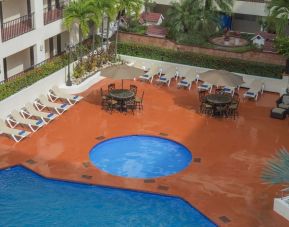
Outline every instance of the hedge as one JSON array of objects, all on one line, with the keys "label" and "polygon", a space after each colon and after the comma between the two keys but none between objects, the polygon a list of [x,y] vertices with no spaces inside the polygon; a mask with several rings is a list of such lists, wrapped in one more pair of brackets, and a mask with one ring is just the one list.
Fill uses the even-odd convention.
[{"label": "hedge", "polygon": [[43,78],[44,78],[59,70],[67,65],[67,61],[65,56],[59,56],[61,57],[56,57],[54,58],[50,61],[40,66],[39,67],[29,71],[24,75],[0,85],[0,100],[2,100],[6,98],[31,85]]},{"label": "hedge", "polygon": [[142,45],[131,43],[119,43],[118,48],[118,53],[121,54],[145,58],[170,62],[195,66],[214,69],[222,69],[233,72],[266,77],[282,79],[282,75],[283,67],[277,65],[261,63],[228,58],[214,57],[207,55],[198,54],[187,52],[183,52],[165,49]]}]

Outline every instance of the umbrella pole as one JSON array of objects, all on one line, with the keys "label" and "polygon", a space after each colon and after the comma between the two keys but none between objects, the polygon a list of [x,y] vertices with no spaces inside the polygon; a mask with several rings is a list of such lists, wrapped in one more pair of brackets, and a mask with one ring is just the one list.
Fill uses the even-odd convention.
[{"label": "umbrella pole", "polygon": [[122,80],[122,91],[123,89],[123,78]]}]

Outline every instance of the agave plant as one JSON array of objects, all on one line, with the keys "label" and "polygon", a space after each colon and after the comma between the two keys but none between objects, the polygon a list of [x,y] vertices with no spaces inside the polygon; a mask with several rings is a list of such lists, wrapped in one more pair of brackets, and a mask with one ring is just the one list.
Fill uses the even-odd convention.
[{"label": "agave plant", "polygon": [[269,160],[264,169],[261,177],[264,182],[271,184],[288,184],[289,182],[289,152],[284,148],[282,148],[275,154],[271,160]]}]

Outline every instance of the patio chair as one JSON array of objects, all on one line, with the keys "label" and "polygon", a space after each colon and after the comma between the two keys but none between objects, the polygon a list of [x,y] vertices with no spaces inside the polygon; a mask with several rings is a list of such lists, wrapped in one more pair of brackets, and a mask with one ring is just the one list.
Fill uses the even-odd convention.
[{"label": "patio chair", "polygon": [[[187,73],[184,79],[182,79],[179,83],[178,81],[177,87],[179,88],[183,87],[184,88],[188,88],[190,90],[192,86],[193,82],[194,82],[198,83],[199,77],[195,69],[190,69],[190,70],[185,73]],[[185,75],[184,73],[183,75]]]},{"label": "patio chair", "polygon": [[176,70],[172,70],[174,71],[170,71],[166,72],[167,73],[162,75],[155,81],[159,84],[167,84],[168,88],[169,87],[172,79],[176,77]]},{"label": "patio chair", "polygon": [[148,69],[148,71],[144,73],[145,74],[141,76],[140,75],[139,80],[144,81],[146,81],[152,83],[153,80],[155,75],[158,75],[160,72],[160,68],[158,66],[154,65],[152,67]]},{"label": "patio chair", "polygon": [[20,124],[24,126],[28,126],[34,133],[36,131],[45,125],[45,121],[41,120],[43,119],[38,120],[26,119],[22,117],[18,111],[14,110],[13,110],[9,116],[8,116],[6,120],[8,124],[11,128],[15,128],[16,126]]},{"label": "patio chair", "polygon": [[50,102],[44,95],[40,95],[34,102],[34,104],[37,110],[40,111],[41,111],[46,108],[55,110],[59,115],[61,114],[70,108],[70,105],[66,103],[62,103],[64,104]]},{"label": "patio chair", "polygon": [[54,113],[50,112],[44,112],[36,110],[32,103],[26,103],[25,107],[23,107],[20,111],[21,116],[24,118],[31,119],[29,118],[35,117],[43,120],[46,124],[55,119],[58,116]]},{"label": "patio chair", "polygon": [[252,98],[256,100],[257,102],[259,95],[259,94],[263,94],[264,88],[264,83],[260,80],[254,80],[251,84],[249,88],[250,89],[246,91],[243,96],[245,97],[243,98]]},{"label": "patio chair", "polygon": [[16,143],[27,137],[27,136],[32,133],[24,130],[20,130],[8,127],[5,122],[4,120],[0,119],[0,132],[1,134],[5,134],[12,137]]},{"label": "patio chair", "polygon": [[235,117],[239,115],[238,109],[239,105],[239,101],[235,101],[231,103],[228,107],[228,115],[233,117],[235,120]]},{"label": "patio chair", "polygon": [[137,93],[137,86],[136,85],[132,85],[131,83],[129,90],[133,91],[136,96]]},{"label": "patio chair", "polygon": [[210,94],[212,91],[213,85],[206,82],[202,83],[202,84],[198,86],[198,90],[204,90],[209,92]]},{"label": "patio chair", "polygon": [[125,102],[125,109],[127,113],[129,110],[131,110],[131,111],[134,115],[134,111],[137,107],[136,101],[133,99],[131,100],[129,100]]},{"label": "patio chair", "polygon": [[143,109],[143,104],[144,92],[143,90],[142,95],[141,97],[135,97],[136,106],[139,110]]},{"label": "patio chair", "polygon": [[289,113],[289,95],[287,94],[285,94],[281,96],[276,102],[278,108],[280,108],[285,109],[287,114]]},{"label": "patio chair", "polygon": [[53,88],[49,90],[48,95],[50,101],[54,102],[59,99],[65,100],[71,105],[72,105],[80,101],[80,100],[84,98],[78,95],[72,95],[63,93],[57,86],[53,86]]},{"label": "patio chair", "polygon": [[108,92],[113,91],[111,90],[115,90],[115,83],[112,83],[108,85]]}]

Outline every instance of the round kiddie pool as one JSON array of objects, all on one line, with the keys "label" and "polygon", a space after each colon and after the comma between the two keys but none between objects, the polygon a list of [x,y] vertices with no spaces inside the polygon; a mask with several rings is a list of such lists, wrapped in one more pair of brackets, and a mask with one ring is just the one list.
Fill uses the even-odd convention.
[{"label": "round kiddie pool", "polygon": [[174,141],[163,138],[152,136],[135,135],[131,136],[127,136],[114,138],[102,142],[93,147],[90,153],[90,159],[95,166],[104,171],[113,175],[131,178],[153,178],[170,175],[179,172],[185,168],[191,163],[192,157],[191,152],[183,145]]}]

